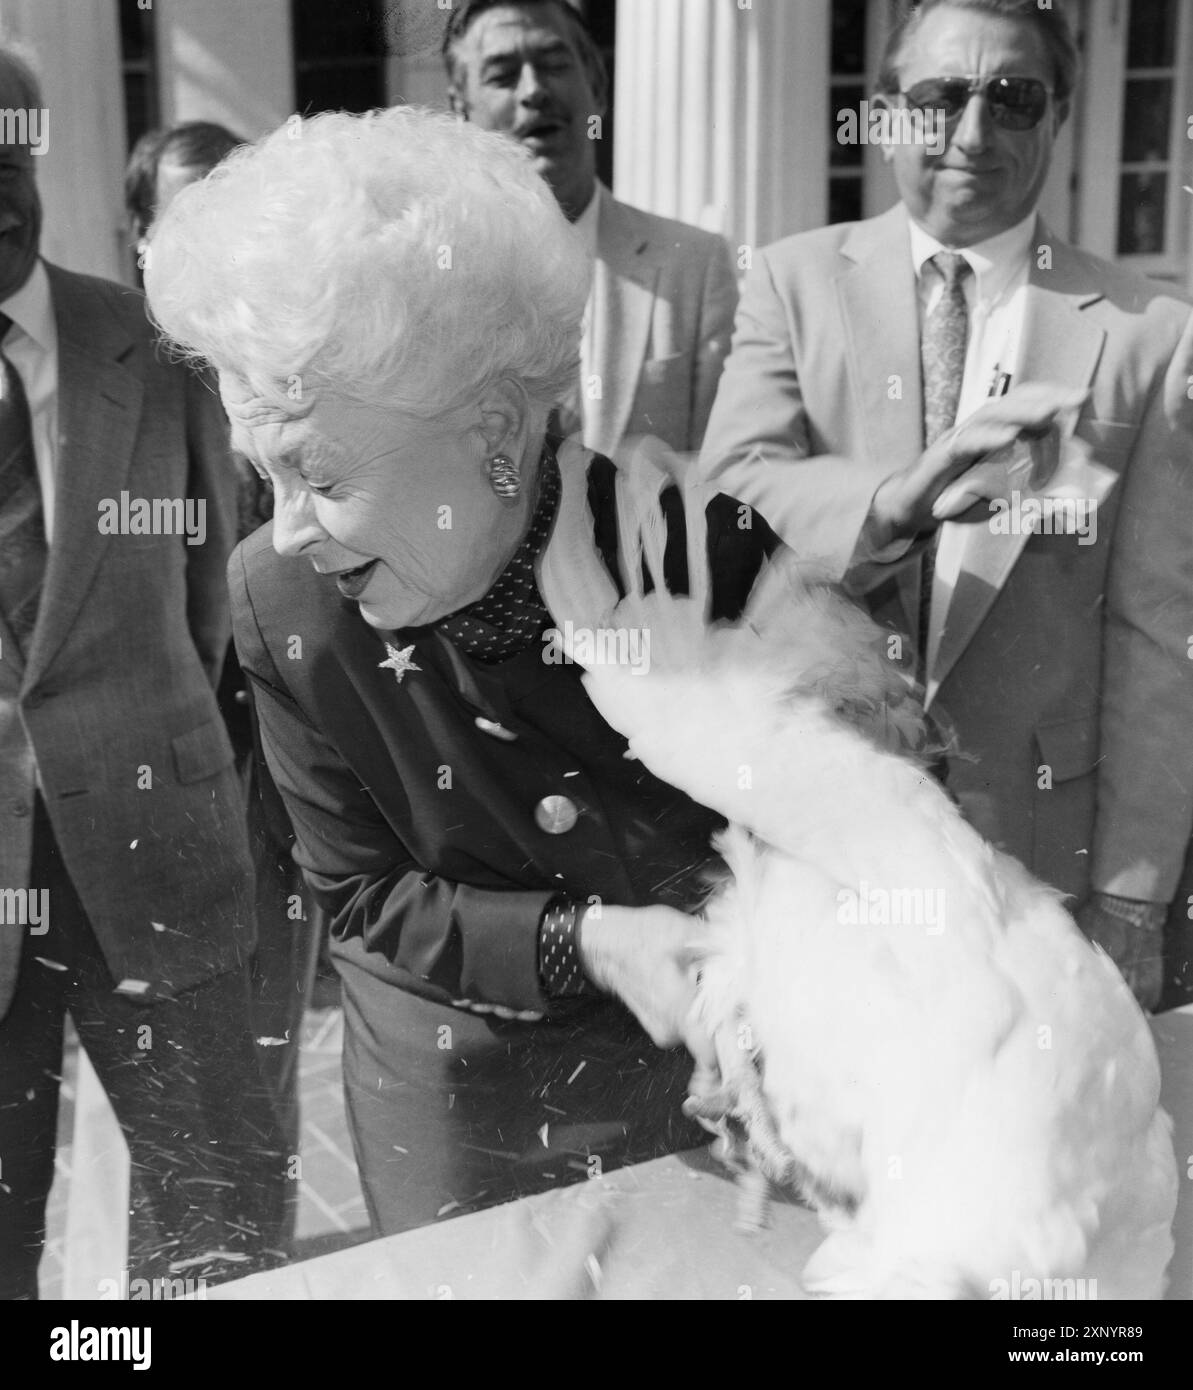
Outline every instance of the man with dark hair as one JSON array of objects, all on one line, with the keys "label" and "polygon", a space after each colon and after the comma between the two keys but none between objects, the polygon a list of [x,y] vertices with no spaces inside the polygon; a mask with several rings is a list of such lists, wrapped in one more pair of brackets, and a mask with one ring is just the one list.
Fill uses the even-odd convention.
[{"label": "man with dark hair", "polygon": [[878,75],[878,91],[892,96],[900,91],[900,67],[920,25],[928,14],[943,5],[990,15],[999,18],[1025,20],[1035,26],[1048,52],[1053,98],[1059,105],[1069,102],[1076,86],[1080,64],[1080,56],[1065,12],[1061,7],[1042,6],[1038,0],[916,0],[905,5],[885,44]]},{"label": "man with dark hair", "polygon": [[1193,667],[1186,651],[1193,600],[1193,476],[1174,352],[1190,334],[1188,306],[1171,291],[1063,243],[1036,212],[1076,76],[1076,51],[1062,9],[1025,0],[927,0],[892,36],[875,104],[892,117],[884,157],[892,163],[902,203],[880,217],[794,236],[762,252],[746,282],[729,359],[706,436],[701,470],[725,491],[753,504],[799,553],[826,561],[914,651],[927,703],[957,734],[947,780],[976,827],[1074,899],[1080,925],[1115,958],[1141,1001],[1154,1007],[1162,991],[1162,932],[1193,822]]},{"label": "man with dark hair", "polygon": [[138,274],[142,269],[150,226],[179,190],[210,172],[227,154],[245,142],[221,124],[203,121],[191,121],[168,128],[148,131],[134,145],[125,170],[124,197],[136,251]]},{"label": "man with dark hair", "polygon": [[580,13],[564,0],[464,0],[448,21],[443,47],[452,107],[463,119],[508,134],[522,144],[586,243],[595,267],[582,341],[580,380],[559,414],[566,432],[580,427],[586,447],[612,456],[624,438],[651,433],[681,452],[699,449],[729,341],[737,293],[731,258],[724,238],[617,202],[595,176],[595,146],[606,110],[607,79],[601,57]]},{"label": "man with dark hair", "polygon": [[[320,926],[307,909],[305,885],[291,855],[294,836],[279,796],[257,750],[250,696],[233,645],[229,643],[217,691],[219,707],[229,734],[245,791],[247,820],[256,884],[257,945],[250,973],[253,1032],[258,1039],[258,1060],[274,1100],[289,1152],[297,1152],[300,1122],[297,1089],[297,1053],[308,987],[304,983]],[[148,252],[150,228],[184,187],[207,176],[227,155],[246,142],[218,123],[194,121],[143,134],[130,155],[124,181],[126,211],[137,242],[138,272]],[[227,466],[235,472],[236,496],[235,541],[244,540],[272,517],[273,493],[246,458],[229,448]]]},{"label": "man with dark hair", "polygon": [[[258,1070],[249,1023],[246,964],[253,945],[253,884],[240,787],[213,690],[231,629],[224,568],[232,547],[235,481],[228,462],[228,430],[217,397],[199,376],[161,351],[137,293],[47,264],[39,256],[42,213],[29,145],[0,145],[0,610],[0,1279],[0,1299],[34,1299],[54,1158],[65,1015],[69,1014],[127,1138],[132,1161],[131,1274],[220,1278],[271,1258],[282,1224],[287,1154]],[[24,63],[0,49],[0,108],[41,108],[36,79]]]}]

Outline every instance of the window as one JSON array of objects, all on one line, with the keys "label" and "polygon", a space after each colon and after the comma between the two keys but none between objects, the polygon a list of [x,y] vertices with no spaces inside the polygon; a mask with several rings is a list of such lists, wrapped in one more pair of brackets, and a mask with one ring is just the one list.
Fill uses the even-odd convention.
[{"label": "window", "polygon": [[1180,162],[1186,142],[1182,114],[1186,109],[1184,72],[1178,56],[1187,52],[1188,7],[1179,5],[1178,0],[1131,0],[1127,28],[1118,197],[1119,207],[1116,251],[1119,256],[1168,257],[1183,250],[1185,210],[1181,200]]},{"label": "window", "polygon": [[140,8],[136,0],[119,0],[119,19],[127,143],[129,150],[144,133],[160,125],[160,108],[154,18],[155,10]]},{"label": "window", "polygon": [[296,110],[304,115],[330,110],[361,112],[386,104],[386,71],[388,10],[393,6],[378,0],[292,0],[291,8],[295,73]]},{"label": "window", "polygon": [[863,178],[866,146],[860,143],[844,144],[837,138],[840,111],[846,109],[856,112],[862,126],[863,103],[870,90],[866,72],[867,0],[833,0],[831,11],[829,111],[829,172],[828,223],[858,220],[863,217]]}]

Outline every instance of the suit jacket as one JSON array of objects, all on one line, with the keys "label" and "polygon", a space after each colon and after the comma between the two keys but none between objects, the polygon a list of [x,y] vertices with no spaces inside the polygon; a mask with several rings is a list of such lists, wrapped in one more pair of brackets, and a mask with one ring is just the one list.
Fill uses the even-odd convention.
[{"label": "suit jacket", "polygon": [[699,450],[729,344],[737,298],[736,280],[727,244],[723,237],[622,204],[598,185],[600,203],[592,299],[591,353],[583,397],[583,443],[594,452],[613,457],[623,438],[652,433],[680,452]]},{"label": "suit jacket", "polygon": [[[1089,887],[1145,900],[1166,901],[1174,890],[1193,819],[1193,668],[1186,651],[1193,614],[1193,469],[1175,374],[1189,353],[1189,308],[1160,286],[1063,243],[1040,222],[1034,259],[1027,290],[1020,381],[1054,381],[1091,392],[1070,437],[1062,442],[1062,472],[1056,479],[1097,502],[1095,544],[1057,533],[993,534],[986,503],[942,527],[940,547],[952,546],[961,563],[928,672],[927,694],[958,734],[960,754],[950,759],[949,782],[977,827],[1059,888],[1082,897]],[[787,543],[862,589],[875,616],[907,634],[915,632],[919,579],[918,548],[894,563],[866,566],[858,539],[877,485],[922,450],[922,405],[916,291],[904,208],[863,223],[832,226],[785,240],[763,252],[743,291],[733,346],[706,436],[701,471],[757,508]]]},{"label": "suit jacket", "polygon": [[[307,560],[276,555],[269,525],[238,547],[229,566],[235,638],[242,666],[252,680],[265,756],[297,832],[295,855],[337,938],[366,953],[367,968],[397,986],[445,1002],[466,998],[543,1011],[537,965],[538,927],[546,903],[557,894],[629,907],[658,902],[689,908],[706,891],[701,872],[712,856],[708,839],[720,820],[624,756],[627,742],[604,723],[587,698],[577,666],[544,663],[542,643],[501,663],[486,664],[464,658],[431,628],[409,629],[388,638],[398,648],[412,647],[416,666],[398,682],[385,662],[385,641]],[[737,504],[714,498],[709,552],[720,581],[713,592],[720,615],[740,611],[770,536],[762,524],[742,532]],[[587,473],[588,529],[616,583],[617,527],[612,464],[597,458]],[[540,800],[565,795],[581,813],[565,833],[548,833],[534,818]],[[683,589],[686,582],[682,511],[675,509],[666,559],[668,583]],[[565,566],[576,534],[557,518],[551,544],[563,533]],[[493,723],[515,735],[514,741],[492,734]]]},{"label": "suit jacket", "polygon": [[[38,619],[25,661],[0,618],[0,886],[39,888],[29,882],[33,803],[38,781],[61,854],[116,982],[132,981],[128,992],[150,999],[186,988],[237,964],[252,943],[251,870],[233,756],[213,692],[230,636],[224,570],[234,540],[235,476],[229,464],[226,420],[210,386],[157,347],[138,292],[49,266],[49,277],[59,339],[57,507]],[[100,506],[128,498],[192,498],[205,500],[205,543],[191,546],[179,535],[101,534]],[[0,923],[0,1013],[11,1000],[25,927]]]}]

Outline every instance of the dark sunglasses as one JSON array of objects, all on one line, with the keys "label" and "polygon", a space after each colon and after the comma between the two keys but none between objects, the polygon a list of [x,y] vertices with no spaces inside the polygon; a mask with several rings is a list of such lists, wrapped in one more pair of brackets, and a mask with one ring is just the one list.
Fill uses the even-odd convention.
[{"label": "dark sunglasses", "polygon": [[1038,125],[1045,115],[1050,92],[1043,82],[1035,78],[1008,76],[991,77],[971,76],[951,76],[921,80],[901,93],[913,108],[940,111],[946,122],[955,120],[962,114],[972,96],[979,93],[984,96],[993,122],[1001,128],[1014,131],[1027,131]]}]

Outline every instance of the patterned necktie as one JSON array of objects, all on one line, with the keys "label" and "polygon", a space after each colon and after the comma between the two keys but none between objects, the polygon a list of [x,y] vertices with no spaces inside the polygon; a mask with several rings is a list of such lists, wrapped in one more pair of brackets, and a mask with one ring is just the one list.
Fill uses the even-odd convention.
[{"label": "patterned necktie", "polygon": [[[0,350],[0,607],[21,652],[26,655],[37,615],[47,557],[42,500],[33,445],[30,411],[21,378],[6,355]],[[12,322],[7,316],[0,313],[0,344]]]},{"label": "patterned necktie", "polygon": [[[924,409],[924,443],[927,448],[953,425],[960,397],[968,342],[969,316],[963,281],[973,271],[968,261],[958,253],[943,251],[926,260],[922,274],[932,274],[944,282],[941,294],[923,324],[921,345]],[[918,670],[922,682],[926,677],[926,670],[932,590],[939,528],[929,540],[923,551],[918,621]]]}]

